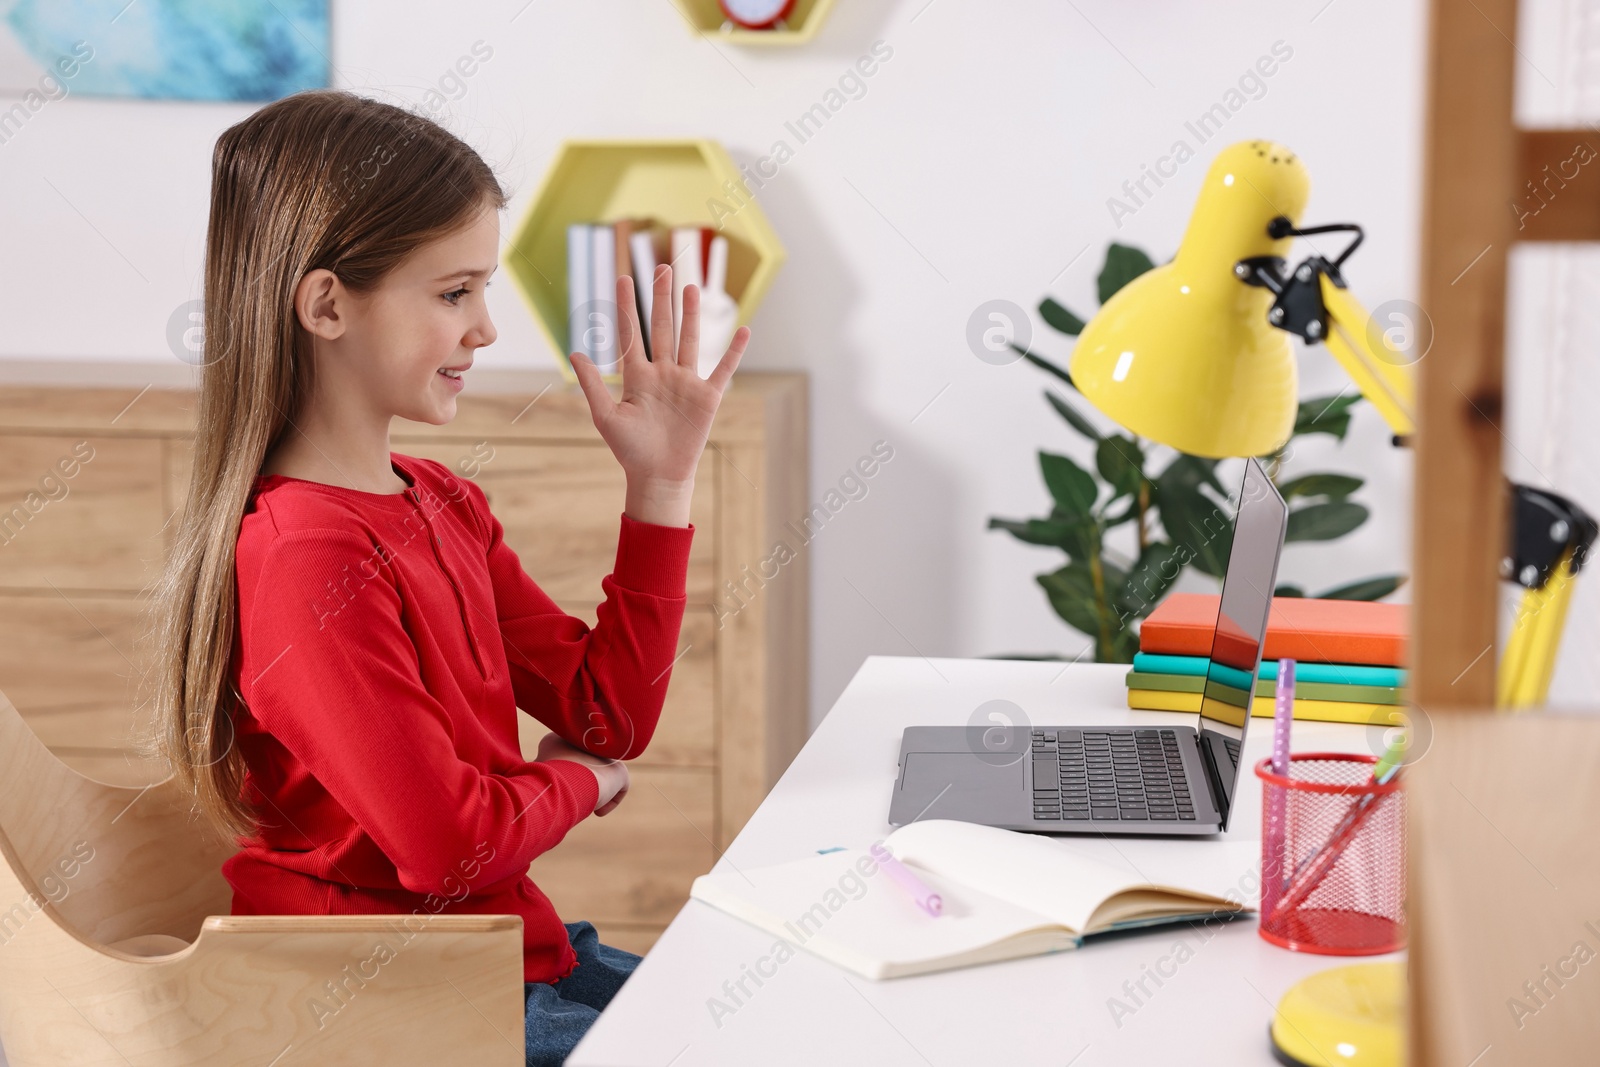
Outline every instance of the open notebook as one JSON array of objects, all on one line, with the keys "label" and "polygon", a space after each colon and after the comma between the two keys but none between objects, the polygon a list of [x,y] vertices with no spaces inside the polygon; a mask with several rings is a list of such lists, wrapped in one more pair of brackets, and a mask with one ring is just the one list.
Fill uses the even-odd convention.
[{"label": "open notebook", "polygon": [[891,853],[943,897],[943,915],[930,917],[861,849],[832,851],[769,867],[718,870],[694,880],[691,896],[869,979],[899,977],[1076,948],[1088,934],[1223,915],[1230,918],[1249,909],[1234,898],[1253,899],[1255,889],[1237,850],[1221,842],[1185,842],[1182,846],[1193,860],[1175,885],[1171,863],[1159,885],[1133,871],[1096,860],[1053,839],[960,821],[926,820],[895,829],[883,842]]}]

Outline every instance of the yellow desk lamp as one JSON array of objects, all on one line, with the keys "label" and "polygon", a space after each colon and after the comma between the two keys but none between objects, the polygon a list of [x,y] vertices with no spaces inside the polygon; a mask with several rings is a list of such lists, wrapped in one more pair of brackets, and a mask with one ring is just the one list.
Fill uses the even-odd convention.
[{"label": "yellow desk lamp", "polygon": [[[1324,343],[1402,443],[1415,432],[1415,385],[1410,368],[1431,345],[1431,328],[1421,310],[1408,305],[1390,330],[1368,314],[1346,285],[1341,269],[1364,235],[1357,224],[1297,228],[1309,194],[1309,174],[1300,159],[1284,145],[1259,139],[1230,145],[1212,160],[1176,258],[1146,272],[1118,290],[1082,330],[1068,366],[1073,383],[1089,402],[1131,432],[1187,453],[1214,458],[1267,455],[1290,438],[1298,407],[1297,368],[1289,333],[1311,344]],[[1502,575],[1527,589],[1501,663],[1498,702],[1507,708],[1526,708],[1545,700],[1575,576],[1596,538],[1596,522],[1574,503],[1549,492],[1513,485],[1512,527]],[[1341,232],[1355,236],[1333,259],[1314,253],[1291,271],[1285,257],[1294,238]]]},{"label": "yellow desk lamp", "polygon": [[1322,971],[1298,982],[1279,1001],[1269,1031],[1274,1052],[1279,1062],[1294,1067],[1400,1067],[1404,1059],[1404,1032],[1406,985],[1403,962],[1386,961],[1355,964]]},{"label": "yellow desk lamp", "polygon": [[1497,672],[1497,704],[1504,709],[1523,711],[1545,704],[1576,577],[1600,533],[1600,525],[1574,502],[1557,494],[1523,485],[1512,485],[1512,524],[1509,553],[1502,561],[1502,577],[1526,588]]},{"label": "yellow desk lamp", "polygon": [[[1133,432],[1188,453],[1209,458],[1271,454],[1290,439],[1298,403],[1296,361],[1287,333],[1296,333],[1310,343],[1325,343],[1398,436],[1414,434],[1415,388],[1407,366],[1415,358],[1389,334],[1367,328],[1371,318],[1348,291],[1339,268],[1361,241],[1360,227],[1348,224],[1296,229],[1310,190],[1305,165],[1287,147],[1267,141],[1248,141],[1223,149],[1210,166],[1176,259],[1139,276],[1112,296],[1082,331],[1068,368],[1076,386],[1093,405]],[[1284,258],[1294,237],[1348,231],[1356,237],[1334,260],[1313,255],[1291,273]]]}]

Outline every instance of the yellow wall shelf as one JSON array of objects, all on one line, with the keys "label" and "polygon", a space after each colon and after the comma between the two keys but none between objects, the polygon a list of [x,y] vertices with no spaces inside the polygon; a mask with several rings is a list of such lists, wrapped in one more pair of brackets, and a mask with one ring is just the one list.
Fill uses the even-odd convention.
[{"label": "yellow wall shelf", "polygon": [[729,239],[727,290],[739,306],[738,323],[747,325],[787,254],[731,157],[720,144],[707,140],[618,140],[564,142],[503,255],[504,263],[559,360],[562,373],[575,382],[568,358],[567,227],[573,223],[605,223],[620,219],[648,217],[663,226],[709,226]]},{"label": "yellow wall shelf", "polygon": [[799,45],[813,40],[833,8],[835,0],[798,0],[785,28],[766,30],[749,30],[737,27],[723,30],[726,18],[717,0],[675,0],[676,5],[693,28],[703,37],[743,45]]}]

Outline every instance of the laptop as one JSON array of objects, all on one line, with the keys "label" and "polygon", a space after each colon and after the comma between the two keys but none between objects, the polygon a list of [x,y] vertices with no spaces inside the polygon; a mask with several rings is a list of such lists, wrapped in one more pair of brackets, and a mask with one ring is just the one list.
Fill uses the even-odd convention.
[{"label": "laptop", "polygon": [[1226,831],[1241,775],[1241,757],[1287,522],[1287,505],[1257,460],[1246,462],[1199,716],[1193,724],[1130,726],[918,726],[905,729],[888,822],[898,826],[923,818],[952,819],[1011,829],[1055,833],[1199,835]]}]

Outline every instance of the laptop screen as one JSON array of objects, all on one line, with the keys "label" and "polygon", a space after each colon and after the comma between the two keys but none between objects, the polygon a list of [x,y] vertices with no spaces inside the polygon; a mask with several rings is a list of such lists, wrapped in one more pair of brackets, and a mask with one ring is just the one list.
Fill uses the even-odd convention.
[{"label": "laptop screen", "polygon": [[1201,747],[1209,754],[1226,830],[1241,766],[1241,756],[1276,580],[1277,569],[1286,530],[1287,506],[1257,460],[1249,459],[1246,464],[1202,700],[1199,725]]}]

